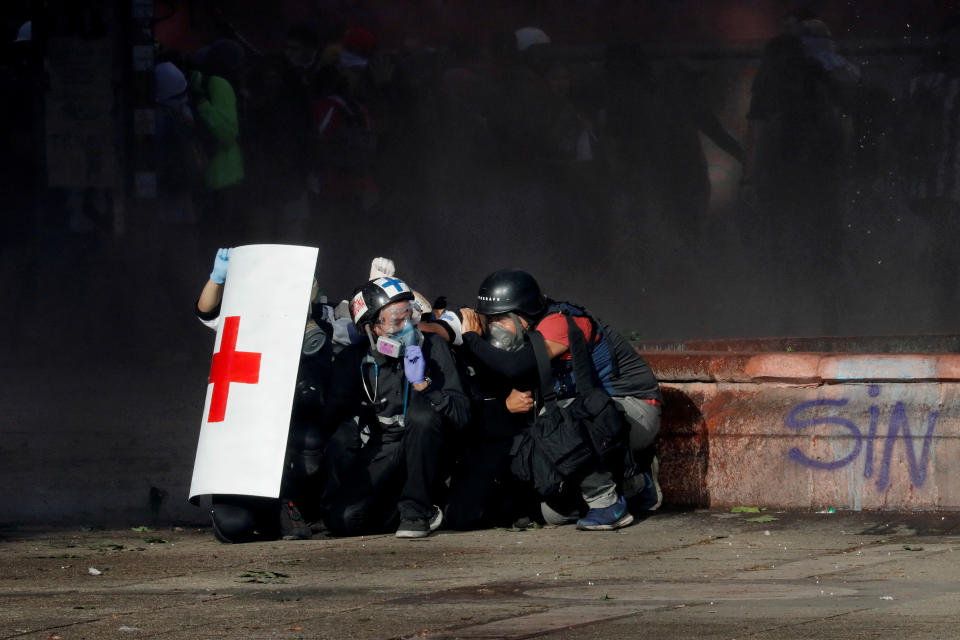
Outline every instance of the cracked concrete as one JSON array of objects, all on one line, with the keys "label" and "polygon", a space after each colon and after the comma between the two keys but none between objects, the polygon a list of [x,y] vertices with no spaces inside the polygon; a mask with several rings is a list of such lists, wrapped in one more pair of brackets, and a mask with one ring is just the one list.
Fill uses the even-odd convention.
[{"label": "cracked concrete", "polygon": [[510,531],[440,532],[422,541],[397,540],[391,535],[351,538],[316,537],[308,541],[220,545],[206,528],[118,529],[105,530],[8,528],[0,532],[0,639],[203,638],[623,638],[783,638],[956,637],[955,612],[960,604],[960,552],[960,514],[847,513],[825,514],[770,513],[776,520],[760,523],[747,521],[754,514],[704,510],[663,512],[618,532],[579,532],[570,527]]}]

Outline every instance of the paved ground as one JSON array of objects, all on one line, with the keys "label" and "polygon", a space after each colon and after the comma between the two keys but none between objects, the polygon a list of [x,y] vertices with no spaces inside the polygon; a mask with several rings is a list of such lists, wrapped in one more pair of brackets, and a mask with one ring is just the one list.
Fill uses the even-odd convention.
[{"label": "paved ground", "polygon": [[578,532],[571,527],[438,533],[422,541],[397,540],[392,536],[226,545],[215,542],[208,529],[27,530],[6,528],[0,535],[0,639],[271,638],[631,638],[957,638],[960,603],[960,513],[887,514],[879,513],[796,514],[672,511],[658,514],[618,533]]}]

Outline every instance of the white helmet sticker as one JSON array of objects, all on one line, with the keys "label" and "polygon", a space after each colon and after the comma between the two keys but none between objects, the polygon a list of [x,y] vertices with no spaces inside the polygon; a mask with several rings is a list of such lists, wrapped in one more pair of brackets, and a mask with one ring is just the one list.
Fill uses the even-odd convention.
[{"label": "white helmet sticker", "polygon": [[350,305],[351,315],[351,319],[355,322],[367,312],[368,308],[364,299],[362,292],[358,292],[353,298]]},{"label": "white helmet sticker", "polygon": [[378,286],[386,292],[388,296],[393,297],[405,292],[411,292],[411,290],[405,282],[395,277],[381,277],[373,280],[373,284]]}]

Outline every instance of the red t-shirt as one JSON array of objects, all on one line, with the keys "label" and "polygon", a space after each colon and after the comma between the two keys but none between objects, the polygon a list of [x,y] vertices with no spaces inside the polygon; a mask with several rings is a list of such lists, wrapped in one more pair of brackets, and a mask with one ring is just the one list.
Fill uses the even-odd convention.
[{"label": "red t-shirt", "polygon": [[[569,347],[568,328],[568,324],[563,314],[559,313],[556,313],[545,316],[536,326],[536,330],[543,336],[544,340],[562,344],[568,347],[568,350],[564,354],[559,357],[563,360],[570,360],[572,357]],[[589,318],[584,316],[571,316],[577,326],[581,329],[588,344],[591,337],[591,323]]]}]

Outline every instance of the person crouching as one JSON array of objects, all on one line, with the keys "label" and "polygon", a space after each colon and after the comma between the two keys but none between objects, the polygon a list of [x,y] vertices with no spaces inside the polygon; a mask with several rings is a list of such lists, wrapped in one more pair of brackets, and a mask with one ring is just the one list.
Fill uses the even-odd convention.
[{"label": "person crouching", "polygon": [[343,349],[334,362],[324,418],[325,428],[335,430],[326,451],[328,478],[325,493],[326,514],[323,522],[334,535],[353,535],[385,532],[396,526],[397,538],[424,538],[441,525],[443,512],[437,507],[442,448],[447,430],[464,426],[469,419],[469,404],[447,343],[435,335],[421,333],[417,328],[412,291],[406,283],[396,277],[380,277],[357,287],[350,303],[351,317],[359,333],[369,340]]}]

